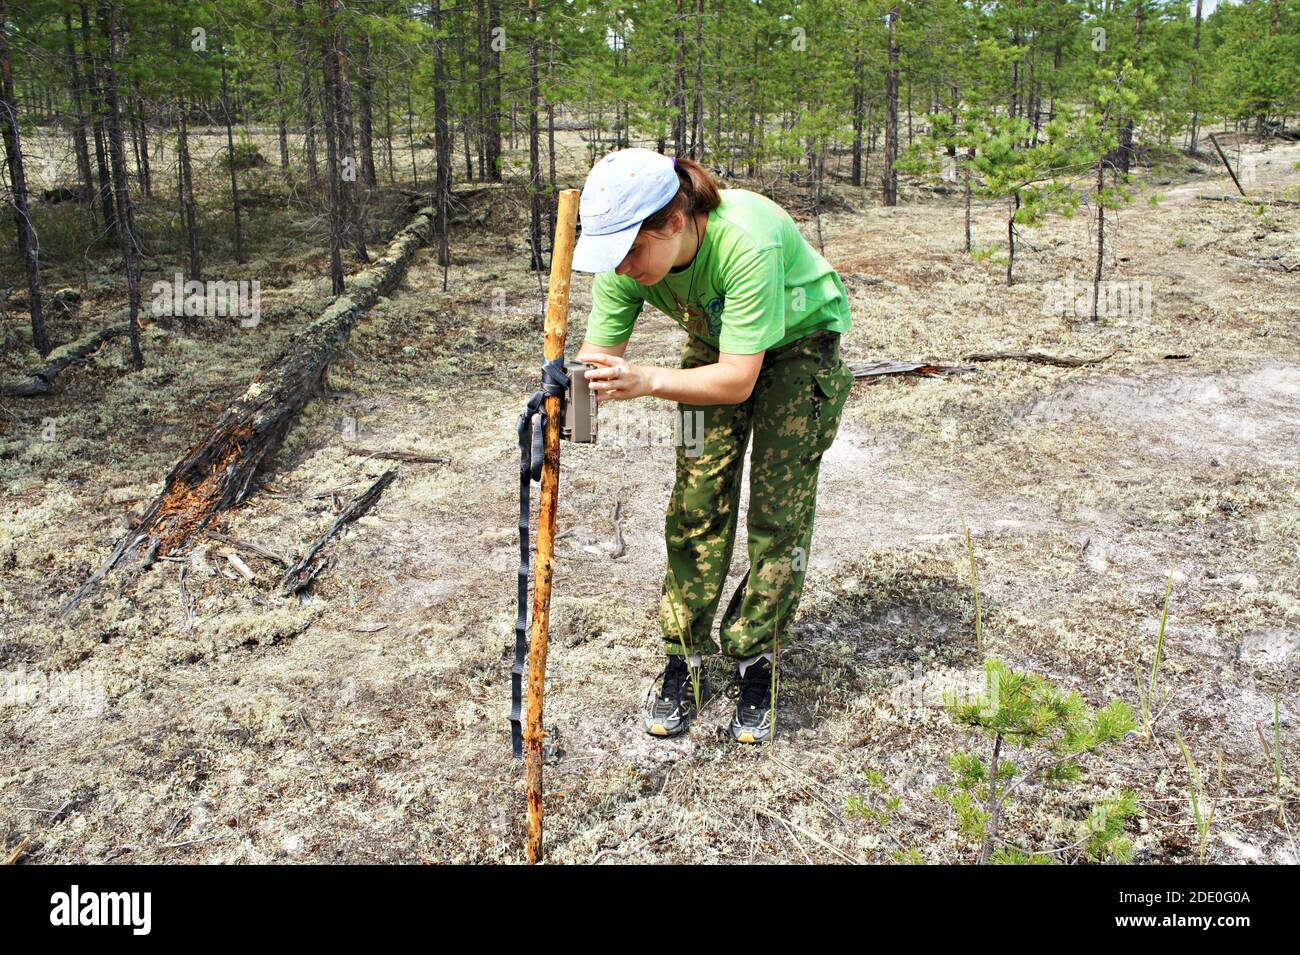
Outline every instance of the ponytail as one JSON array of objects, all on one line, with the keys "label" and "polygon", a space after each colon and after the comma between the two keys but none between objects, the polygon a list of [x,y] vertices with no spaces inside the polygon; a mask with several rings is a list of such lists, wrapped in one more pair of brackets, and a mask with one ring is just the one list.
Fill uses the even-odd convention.
[{"label": "ponytail", "polygon": [[722,184],[710,171],[697,161],[688,158],[681,157],[673,159],[680,186],[679,190],[669,202],[642,222],[641,229],[655,231],[663,228],[668,222],[673,213],[680,210],[688,217],[701,212],[708,214],[721,204],[720,191]]}]

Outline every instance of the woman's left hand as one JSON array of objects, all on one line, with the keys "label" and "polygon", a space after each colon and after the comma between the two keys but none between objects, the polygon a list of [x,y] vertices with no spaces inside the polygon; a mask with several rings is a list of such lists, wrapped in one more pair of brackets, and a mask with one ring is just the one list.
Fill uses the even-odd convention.
[{"label": "woman's left hand", "polygon": [[653,367],[633,364],[618,356],[595,353],[577,355],[577,361],[602,366],[584,371],[590,390],[596,397],[597,403],[615,399],[630,399],[651,395],[653,390]]}]

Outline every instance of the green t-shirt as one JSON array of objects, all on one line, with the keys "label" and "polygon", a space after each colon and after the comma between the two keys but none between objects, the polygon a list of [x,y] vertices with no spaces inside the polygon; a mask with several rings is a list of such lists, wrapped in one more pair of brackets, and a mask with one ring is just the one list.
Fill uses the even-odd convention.
[{"label": "green t-shirt", "polygon": [[679,272],[671,272],[651,287],[611,271],[597,274],[593,281],[593,306],[587,322],[586,340],[596,345],[615,345],[627,341],[646,301],[678,322],[687,332],[709,343],[722,354],[753,354],[780,347],[823,328],[845,333],[852,327],[847,294],[841,279],[826,259],[812,248],[788,213],[776,203],[761,194],[741,189],[722,189],[720,206],[709,214],[701,245],[690,266]]}]

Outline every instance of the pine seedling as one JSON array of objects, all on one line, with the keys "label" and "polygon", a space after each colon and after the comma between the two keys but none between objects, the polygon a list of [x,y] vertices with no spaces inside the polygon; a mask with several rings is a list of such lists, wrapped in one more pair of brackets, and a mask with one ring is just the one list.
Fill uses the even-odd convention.
[{"label": "pine seedling", "polygon": [[[959,699],[953,690],[945,692],[945,708],[957,723],[974,728],[993,741],[992,755],[987,764],[977,756],[964,752],[954,753],[948,764],[956,775],[956,793],[949,793],[949,801],[956,811],[962,832],[983,841],[979,862],[991,862],[998,842],[1002,808],[1017,788],[1030,781],[1066,783],[1078,781],[1083,776],[1079,758],[1122,740],[1136,726],[1130,708],[1118,699],[1097,710],[1089,707],[1075,690],[1064,694],[1044,678],[1035,674],[1013,670],[997,659],[985,663],[985,691],[973,700]],[[1026,750],[1032,764],[1024,770],[1011,761],[1002,759],[1004,745]]]}]

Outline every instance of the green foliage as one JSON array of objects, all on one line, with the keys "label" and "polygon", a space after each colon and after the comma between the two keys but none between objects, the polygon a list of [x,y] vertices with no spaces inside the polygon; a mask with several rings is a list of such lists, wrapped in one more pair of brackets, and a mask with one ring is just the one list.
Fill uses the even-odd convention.
[{"label": "green foliage", "polygon": [[[984,690],[973,699],[963,698],[950,689],[945,695],[945,708],[956,724],[971,728],[994,742],[997,764],[964,750],[953,753],[948,761],[954,777],[952,787],[940,795],[955,811],[960,832],[973,841],[984,841],[987,861],[1040,862],[1038,858],[1024,858],[1024,851],[1007,848],[1001,857],[992,853],[998,836],[993,820],[1011,794],[1029,781],[1050,785],[1078,784],[1084,776],[1080,758],[1122,741],[1136,726],[1131,710],[1123,701],[1115,700],[1097,710],[1087,705],[1076,691],[1062,692],[1042,676],[1012,669],[997,659],[986,660]],[[1086,857],[1124,857],[1129,847],[1123,835],[1123,822],[1137,810],[1135,801],[1123,794],[1094,808],[1081,835]],[[1022,749],[1025,767],[1001,756],[1007,746]]]}]

